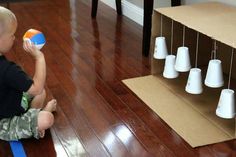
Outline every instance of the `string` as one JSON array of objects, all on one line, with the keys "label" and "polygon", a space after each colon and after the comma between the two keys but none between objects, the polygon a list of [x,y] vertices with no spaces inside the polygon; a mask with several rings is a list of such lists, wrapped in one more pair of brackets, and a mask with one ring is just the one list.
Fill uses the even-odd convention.
[{"label": "string", "polygon": [[216,40],[214,40],[214,59],[216,59],[216,55],[217,49]]},{"label": "string", "polygon": [[231,57],[230,69],[229,74],[228,86],[228,90],[230,88],[230,84],[232,72],[233,61],[234,55],[234,48],[232,48]]},{"label": "string", "polygon": [[214,53],[214,41],[213,39],[212,44],[211,57],[211,59],[213,59]]},{"label": "string", "polygon": [[185,44],[185,26],[183,24],[183,47]]},{"label": "string", "polygon": [[161,16],[161,38],[163,34],[162,33],[162,28],[163,30],[162,25],[163,20],[162,17],[162,13]]},{"label": "string", "polygon": [[195,68],[197,68],[198,57],[198,53],[199,39],[199,32],[197,32],[197,36],[196,47],[196,53],[195,64]]},{"label": "string", "polygon": [[172,52],[173,48],[173,19],[172,21],[171,34],[171,56],[172,54],[173,50]]}]

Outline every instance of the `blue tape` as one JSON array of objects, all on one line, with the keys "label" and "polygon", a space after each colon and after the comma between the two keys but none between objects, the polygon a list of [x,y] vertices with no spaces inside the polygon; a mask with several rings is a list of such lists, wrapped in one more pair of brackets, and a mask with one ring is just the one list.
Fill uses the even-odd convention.
[{"label": "blue tape", "polygon": [[26,157],[26,156],[22,143],[19,141],[10,141],[9,144],[10,142],[11,149],[14,157]]}]

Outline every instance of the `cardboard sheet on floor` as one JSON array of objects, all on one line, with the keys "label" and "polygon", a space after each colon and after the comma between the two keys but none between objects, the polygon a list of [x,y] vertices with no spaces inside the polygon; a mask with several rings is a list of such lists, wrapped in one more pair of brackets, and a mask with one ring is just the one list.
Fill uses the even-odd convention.
[{"label": "cardboard sheet on floor", "polygon": [[176,79],[171,80],[163,78],[161,75],[151,75],[149,76],[141,77],[124,80],[123,81],[134,93],[154,111],[172,128],[185,140],[193,147],[196,147],[220,142],[233,139],[235,138],[235,123],[234,119],[227,120],[220,118],[215,115],[215,111],[219,98],[220,90],[205,89],[202,95],[192,95],[185,92],[186,77],[183,75]]}]

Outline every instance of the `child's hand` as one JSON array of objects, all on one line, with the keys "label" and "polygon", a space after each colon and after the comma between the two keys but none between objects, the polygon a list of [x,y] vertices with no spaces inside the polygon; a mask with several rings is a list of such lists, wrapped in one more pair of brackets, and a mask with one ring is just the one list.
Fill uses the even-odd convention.
[{"label": "child's hand", "polygon": [[27,52],[36,59],[43,55],[43,53],[39,50],[37,49],[35,45],[31,42],[27,40],[24,40],[23,45],[24,50]]}]

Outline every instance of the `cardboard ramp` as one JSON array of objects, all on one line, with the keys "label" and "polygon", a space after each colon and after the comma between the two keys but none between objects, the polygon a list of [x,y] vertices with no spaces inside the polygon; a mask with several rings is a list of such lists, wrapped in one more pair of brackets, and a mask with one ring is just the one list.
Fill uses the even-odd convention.
[{"label": "cardboard ramp", "polygon": [[209,89],[205,89],[204,93],[200,95],[193,95],[186,93],[184,89],[186,81],[185,77],[183,76],[177,79],[171,80],[166,79],[161,76],[155,75],[151,75],[149,76],[141,77],[124,80],[123,83],[124,83],[159,116],[172,128],[187,142],[193,147],[196,147],[215,143],[233,139],[235,138],[235,124],[234,119],[227,120],[220,118],[215,115],[215,111],[219,98],[219,91]]}]

